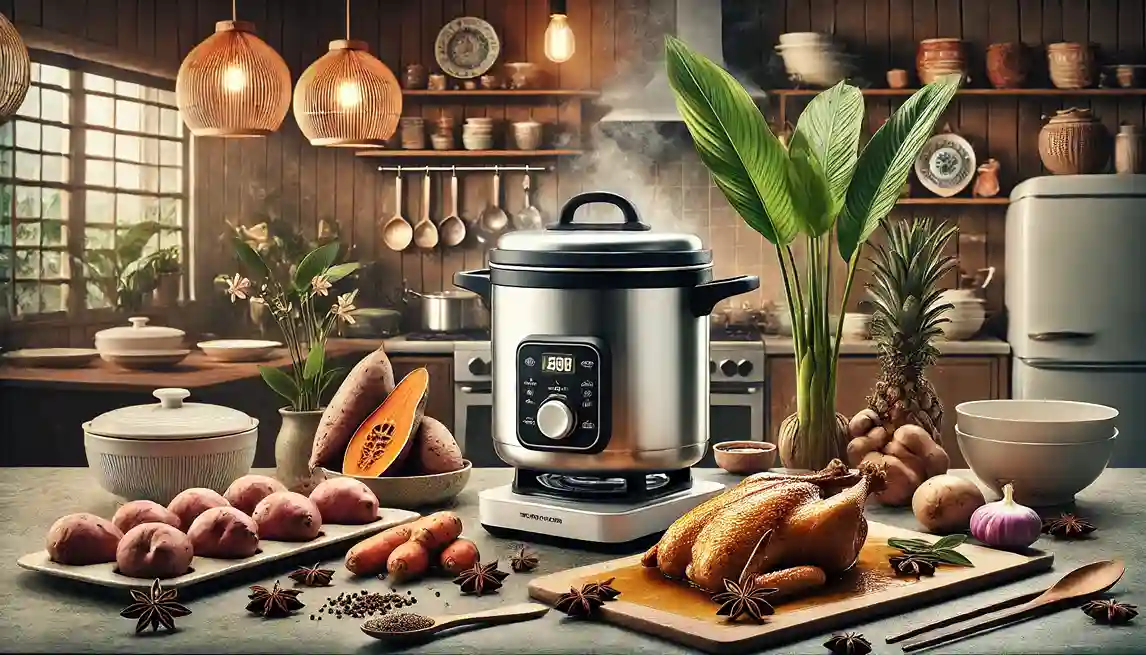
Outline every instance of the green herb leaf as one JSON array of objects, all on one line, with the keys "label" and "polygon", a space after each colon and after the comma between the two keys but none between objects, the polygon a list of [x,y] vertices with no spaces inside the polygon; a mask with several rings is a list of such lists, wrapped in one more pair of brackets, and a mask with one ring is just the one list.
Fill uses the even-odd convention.
[{"label": "green herb leaf", "polygon": [[283,371],[277,368],[265,366],[259,366],[258,370],[265,383],[275,392],[294,405],[298,399],[299,395],[299,389],[294,379],[289,375]]},{"label": "green herb leaf", "polygon": [[798,156],[813,160],[825,177],[830,199],[824,214],[818,218],[805,215],[815,237],[828,231],[841,209],[858,160],[859,140],[864,118],[864,104],[862,92],[856,87],[841,82],[831,88],[815,96],[801,114],[792,137],[789,153],[794,162]]},{"label": "green herb leaf", "polygon": [[325,348],[323,342],[319,342],[312,345],[305,362],[303,373],[303,378],[308,381],[314,380],[322,375],[325,362]]},{"label": "green herb leaf", "polygon": [[245,241],[237,237],[233,239],[233,244],[237,258],[239,259],[241,265],[247,269],[248,276],[264,281],[271,279],[271,273],[269,267],[260,254]]},{"label": "green herb leaf", "polygon": [[331,242],[316,248],[307,254],[298,265],[294,275],[294,287],[300,291],[307,288],[313,279],[331,267],[337,257],[340,250],[340,244],[336,242]]},{"label": "green herb leaf", "polygon": [[932,545],[932,548],[937,551],[947,549],[952,549],[966,542],[968,536],[961,534],[952,534],[941,538]]},{"label": "green herb leaf", "polygon": [[156,221],[145,221],[134,225],[117,238],[116,255],[118,266],[123,266],[140,258],[146,245],[161,229],[161,225]]},{"label": "green herb leaf", "polygon": [[675,95],[677,107],[691,135],[698,154],[730,204],[750,226],[773,244],[784,245],[791,243],[798,231],[798,218],[790,183],[790,163],[786,149],[771,131],[749,94],[730,74],[674,37],[666,36],[666,62],[669,81]]},{"label": "green herb leaf", "polygon": [[324,371],[318,387],[319,395],[334,382],[346,374],[347,370],[344,368],[335,368]]},{"label": "green herb leaf", "polygon": [[968,558],[954,550],[948,549],[935,550],[933,554],[934,557],[946,563],[959,566],[969,567],[973,567],[973,563]]},{"label": "green herb leaf", "polygon": [[324,274],[330,283],[334,284],[358,270],[362,265],[358,262],[348,262],[329,267]]}]

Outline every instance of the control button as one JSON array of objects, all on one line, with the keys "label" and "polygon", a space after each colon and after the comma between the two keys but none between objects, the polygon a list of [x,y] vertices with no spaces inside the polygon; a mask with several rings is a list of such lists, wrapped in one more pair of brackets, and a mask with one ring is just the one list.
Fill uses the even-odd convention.
[{"label": "control button", "polygon": [[533,397],[535,392],[533,388],[529,388],[525,390],[525,395],[528,397]]},{"label": "control button", "polygon": [[596,423],[590,420],[586,420],[581,423],[580,426],[581,429],[592,430],[596,428]]},{"label": "control button", "polygon": [[717,365],[715,361],[710,360],[709,365],[709,369],[710,375],[715,374],[717,370]]},{"label": "control button", "polygon": [[591,380],[586,380],[582,381],[580,386],[583,388],[591,388],[595,386],[595,383]]},{"label": "control button", "polygon": [[592,400],[588,399],[586,399],[582,401],[581,406],[583,409],[591,409],[593,406]]},{"label": "control button", "polygon": [[525,380],[524,380],[523,384],[530,387],[533,387],[537,385],[537,383],[533,378],[529,378]]},{"label": "control button", "polygon": [[750,375],[754,367],[751,361],[745,360],[741,360],[737,365],[737,370],[740,376],[746,376]]},{"label": "control button", "polygon": [[543,403],[537,412],[537,424],[541,433],[548,438],[555,440],[559,440],[568,436],[575,426],[575,417],[573,412],[563,401],[556,399],[551,399]]},{"label": "control button", "polygon": [[527,367],[531,367],[535,366],[536,362],[536,359],[532,357],[529,357],[524,360],[524,362]]},{"label": "control button", "polygon": [[721,371],[725,376],[730,377],[736,375],[737,371],[737,367],[736,363],[730,360],[725,360],[720,363],[719,367]]},{"label": "control button", "polygon": [[594,395],[591,389],[586,389],[582,391],[582,396],[585,398],[590,398]]},{"label": "control button", "polygon": [[527,398],[524,400],[524,404],[532,406],[537,404],[535,399],[531,398]]},{"label": "control button", "polygon": [[531,427],[535,425],[536,423],[533,417],[527,417],[522,420],[523,425],[529,426]]},{"label": "control button", "polygon": [[581,366],[586,369],[591,369],[595,367],[595,362],[591,360],[584,360],[580,362]]},{"label": "control button", "polygon": [[485,375],[489,373],[489,368],[487,364],[483,359],[475,357],[470,359],[467,364],[467,367],[470,373],[474,375]]}]

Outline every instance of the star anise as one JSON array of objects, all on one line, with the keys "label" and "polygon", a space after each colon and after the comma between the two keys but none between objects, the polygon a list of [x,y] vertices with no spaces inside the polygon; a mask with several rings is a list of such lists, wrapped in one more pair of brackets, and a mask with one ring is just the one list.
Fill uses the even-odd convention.
[{"label": "star anise", "polygon": [[621,593],[611,585],[616,578],[610,578],[603,581],[588,583],[583,586],[582,591],[596,595],[604,602],[615,600]]},{"label": "star anise", "polygon": [[475,563],[474,567],[464,572],[454,579],[453,583],[459,585],[462,594],[471,594],[479,596],[496,591],[502,586],[502,582],[510,574],[497,570],[498,561],[496,560],[489,564]]},{"label": "star anise", "polygon": [[570,588],[569,592],[560,595],[555,604],[556,609],[570,616],[581,617],[587,617],[593,614],[600,606],[604,604],[604,600],[598,595],[588,591],[584,586],[581,590]]},{"label": "star anise", "polygon": [[739,583],[724,578],[723,583],[725,590],[712,596],[712,600],[721,605],[717,612],[717,616],[725,616],[727,621],[734,621],[743,616],[747,616],[757,623],[762,622],[765,616],[773,614],[774,609],[767,601],[767,597],[777,592],[777,588],[763,588],[758,586],[750,579],[744,579]]},{"label": "star anise", "polygon": [[1126,624],[1138,615],[1137,605],[1122,603],[1110,599],[1090,601],[1082,606],[1081,610],[1100,624],[1116,625]]},{"label": "star anise", "polygon": [[861,633],[843,633],[834,635],[823,645],[834,655],[867,655],[873,651],[870,643]]},{"label": "star anise", "polygon": [[1072,514],[1064,513],[1057,518],[1045,521],[1043,527],[1043,532],[1060,538],[1071,539],[1078,539],[1095,531],[1096,527],[1091,523]]},{"label": "star anise", "polygon": [[301,590],[281,588],[277,580],[271,590],[261,586],[250,586],[251,592],[248,597],[250,601],[245,608],[250,612],[261,615],[266,618],[284,617],[306,606],[297,598],[301,594]]},{"label": "star anise", "polygon": [[522,573],[534,570],[539,565],[539,558],[533,553],[527,550],[526,546],[522,545],[518,551],[511,557],[511,567],[514,572]]},{"label": "star anise", "polygon": [[120,615],[125,618],[138,619],[135,632],[139,634],[150,626],[153,632],[158,630],[161,625],[170,632],[175,629],[174,618],[190,615],[192,611],[176,601],[178,591],[174,589],[162,590],[159,579],[155,579],[149,590],[145,592],[134,590],[130,592],[134,602],[122,611]]},{"label": "star anise", "polygon": [[934,575],[936,568],[936,564],[934,560],[929,558],[917,555],[900,555],[890,557],[889,561],[896,575],[901,576],[912,576],[917,577]]},{"label": "star anise", "polygon": [[301,567],[289,574],[289,577],[297,583],[301,584],[308,587],[314,587],[329,586],[334,574],[333,570],[319,568],[319,564],[316,563],[313,567]]}]

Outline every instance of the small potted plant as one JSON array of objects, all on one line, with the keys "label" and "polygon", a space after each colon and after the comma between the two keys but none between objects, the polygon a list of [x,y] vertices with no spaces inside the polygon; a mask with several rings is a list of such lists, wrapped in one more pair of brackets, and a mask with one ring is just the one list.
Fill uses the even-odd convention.
[{"label": "small potted plant", "polygon": [[243,273],[236,273],[229,279],[226,291],[232,301],[245,300],[254,305],[263,306],[277,324],[292,361],[289,370],[261,365],[259,372],[268,386],[287,401],[288,405],[280,410],[282,421],[275,445],[276,477],[293,492],[308,493],[321,479],[321,473],[312,473],[308,464],[315,433],[324,408],[322,402],[324,391],[338,375],[338,371],[326,368],[326,339],[339,321],[350,321],[357,291],[336,295],[332,304],[328,303],[334,285],[356,271],[360,265],[356,262],[334,264],[340,253],[340,244],[336,241],[316,247],[290,266],[275,266],[243,238],[235,237],[232,242]]}]

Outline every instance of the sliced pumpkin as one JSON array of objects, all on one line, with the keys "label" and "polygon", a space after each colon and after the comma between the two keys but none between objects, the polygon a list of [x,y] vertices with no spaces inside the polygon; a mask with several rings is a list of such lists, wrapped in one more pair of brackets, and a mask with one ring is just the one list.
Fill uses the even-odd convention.
[{"label": "sliced pumpkin", "polygon": [[410,451],[422,421],[429,388],[429,374],[425,367],[415,369],[405,376],[394,389],[355,431],[344,454],[342,471],[346,474],[364,477],[377,477],[397,471]]}]

